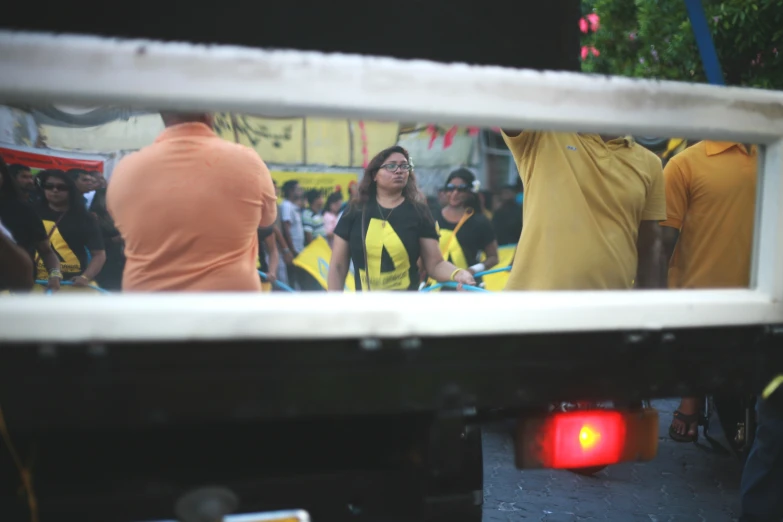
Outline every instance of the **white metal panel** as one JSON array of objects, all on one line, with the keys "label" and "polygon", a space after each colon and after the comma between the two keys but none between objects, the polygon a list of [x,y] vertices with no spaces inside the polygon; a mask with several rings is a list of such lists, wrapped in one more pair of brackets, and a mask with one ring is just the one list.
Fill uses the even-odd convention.
[{"label": "white metal panel", "polygon": [[192,294],[101,296],[62,295],[46,298],[31,296],[0,300],[0,339],[4,341],[46,341],[51,342],[133,340],[303,339],[386,337],[392,338],[442,336],[499,335],[525,332],[580,331],[627,329],[653,330],[704,325],[721,326],[781,322],[781,307],[762,294],[751,290],[726,291],[539,292],[418,294],[385,292],[362,294]]},{"label": "white metal panel", "polygon": [[765,157],[754,278],[758,284],[755,290],[580,292],[422,295],[381,293],[354,295],[297,294],[69,296],[0,298],[0,340],[59,341],[317,338],[493,335],[507,333],[732,325],[783,322],[782,213],[779,203],[783,198],[783,148],[783,93],[778,92],[516,70],[365,57],[112,40],[87,37],[41,35],[0,31],[0,101],[123,104],[146,108],[223,110],[270,115],[281,114],[326,115],[463,124],[728,139],[769,145]]},{"label": "white metal panel", "polygon": [[148,109],[169,108],[221,110],[278,115],[324,115],[476,125],[588,131],[621,131],[644,135],[729,138],[763,144],[783,135],[783,92],[691,84],[453,64],[307,52],[123,40],[0,31],[0,100],[60,102],[87,105],[118,103]]}]

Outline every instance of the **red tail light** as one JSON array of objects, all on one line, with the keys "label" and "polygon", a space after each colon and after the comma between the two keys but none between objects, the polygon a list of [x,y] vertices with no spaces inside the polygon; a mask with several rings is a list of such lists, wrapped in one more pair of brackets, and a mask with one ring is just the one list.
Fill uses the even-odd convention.
[{"label": "red tail light", "polygon": [[623,454],[626,430],[625,420],[620,413],[613,411],[579,411],[555,415],[548,419],[541,434],[543,438],[541,445],[541,461],[546,468],[578,468],[616,463],[620,461]]},{"label": "red tail light", "polygon": [[569,469],[608,465],[626,461],[649,460],[653,458],[657,450],[658,419],[656,410],[647,409],[638,411],[591,410],[556,413],[541,417],[525,419],[521,424],[517,436],[517,468],[546,468]]}]

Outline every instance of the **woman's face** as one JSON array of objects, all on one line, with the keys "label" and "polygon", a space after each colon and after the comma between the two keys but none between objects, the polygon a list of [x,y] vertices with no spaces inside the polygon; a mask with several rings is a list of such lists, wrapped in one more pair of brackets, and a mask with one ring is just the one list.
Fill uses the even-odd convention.
[{"label": "woman's face", "polygon": [[50,176],[43,185],[44,192],[46,200],[50,203],[58,205],[61,205],[68,202],[69,190],[69,186],[61,179],[54,176]]},{"label": "woman's face", "polygon": [[378,187],[386,191],[393,192],[401,192],[407,184],[411,168],[409,162],[403,154],[394,152],[383,163],[381,167],[375,175],[375,181]]},{"label": "woman's face", "polygon": [[328,210],[332,213],[335,214],[339,213],[339,211],[342,205],[342,200],[337,200],[333,202]]},{"label": "woman's face", "polygon": [[463,206],[469,197],[469,193],[470,187],[464,179],[456,177],[451,180],[447,186],[448,200],[448,205],[456,207]]},{"label": "woman's face", "polygon": [[324,203],[324,199],[321,195],[314,200],[313,201],[311,205],[310,205],[312,210],[316,211],[320,211],[323,207]]}]

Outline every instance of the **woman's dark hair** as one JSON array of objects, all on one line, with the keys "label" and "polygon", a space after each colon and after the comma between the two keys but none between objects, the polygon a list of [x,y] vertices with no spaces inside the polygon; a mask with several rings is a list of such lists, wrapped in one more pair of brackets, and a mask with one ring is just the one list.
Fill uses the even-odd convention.
[{"label": "woman's dark hair", "polygon": [[[42,191],[49,179],[55,178],[63,182],[68,188],[68,193],[69,213],[87,217],[89,216],[85,207],[83,196],[77,188],[72,178],[64,171],[56,169],[50,169],[39,172],[36,177],[39,185]],[[45,198],[45,190],[44,192],[44,200]]]},{"label": "woman's dark hair", "polygon": [[[411,162],[410,156],[406,149],[400,146],[392,146],[378,153],[369,163],[365,170],[364,175],[358,187],[358,197],[351,203],[355,205],[360,206],[370,201],[374,201],[377,193],[377,186],[374,178],[380,168],[391,155],[395,153],[399,153],[403,155],[410,164]],[[423,196],[417,185],[415,173],[411,169],[406,185],[403,189],[402,194],[405,198],[417,207],[421,207],[428,214],[427,206],[423,204]]]},{"label": "woman's dark hair", "polygon": [[12,177],[8,167],[4,160],[0,156],[0,175],[2,178],[2,186],[0,186],[0,199],[5,200],[15,200],[19,198],[19,192],[14,179]]},{"label": "woman's dark hair", "polygon": [[445,185],[450,184],[454,179],[458,178],[464,180],[470,187],[470,192],[466,193],[470,196],[465,200],[465,205],[472,208],[475,212],[480,210],[480,203],[477,194],[473,190],[473,184],[476,179],[474,174],[466,168],[459,168],[459,169],[452,171],[447,178]]},{"label": "woman's dark hair", "polygon": [[335,193],[330,194],[326,201],[325,206],[325,211],[329,211],[329,208],[330,210],[332,204],[336,202],[341,202],[343,199],[342,193],[338,192],[333,192]]}]

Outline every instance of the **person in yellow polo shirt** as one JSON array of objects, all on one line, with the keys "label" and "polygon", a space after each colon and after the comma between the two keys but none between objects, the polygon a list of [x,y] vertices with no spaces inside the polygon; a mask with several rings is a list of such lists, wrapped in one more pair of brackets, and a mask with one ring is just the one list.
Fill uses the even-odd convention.
[{"label": "person in yellow polo shirt", "polygon": [[514,157],[524,186],[525,200],[523,211],[524,224],[513,265],[505,290],[583,290],[649,288],[665,288],[665,274],[659,221],[666,218],[665,195],[661,159],[629,138],[613,138],[590,134],[503,130],[503,137]]},{"label": "person in yellow polo shirt", "polygon": [[[669,263],[668,282],[670,289],[747,288],[750,282],[750,267],[755,213],[757,152],[756,147],[730,142],[702,141],[674,156],[667,164],[664,172],[667,204],[667,218],[663,223],[664,247]],[[671,439],[682,442],[697,441],[700,398],[683,398],[674,416],[669,432]]]}]

